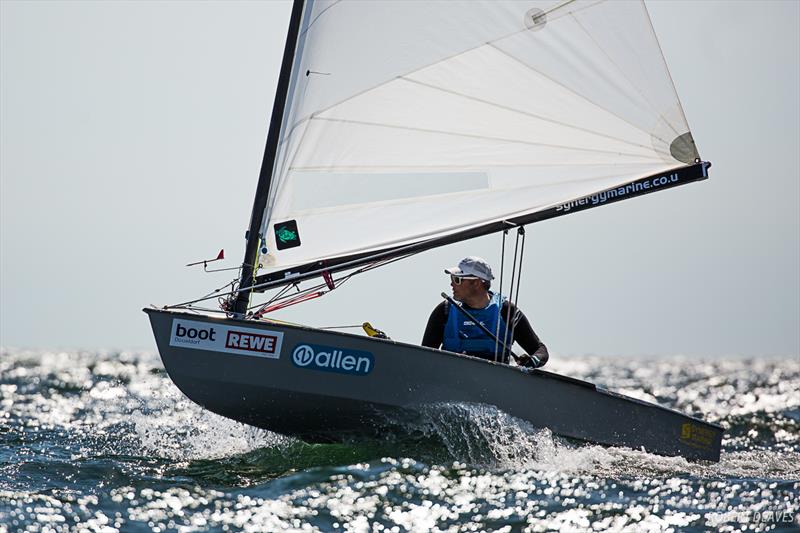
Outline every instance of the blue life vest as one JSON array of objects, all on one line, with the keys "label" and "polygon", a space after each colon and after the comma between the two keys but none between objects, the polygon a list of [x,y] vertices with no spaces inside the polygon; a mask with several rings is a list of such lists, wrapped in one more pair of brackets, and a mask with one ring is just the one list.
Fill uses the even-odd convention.
[{"label": "blue life vest", "polygon": [[[490,360],[495,360],[496,341],[488,335],[469,318],[460,308],[462,306],[454,306],[450,304],[447,308],[447,320],[445,325],[442,346],[444,350],[458,353],[462,353]],[[501,295],[490,292],[490,303],[482,309],[465,308],[468,313],[494,334],[498,331],[498,321],[499,327],[498,338],[502,339],[506,329],[506,323],[501,314],[501,310],[504,299]],[[498,346],[497,351],[500,362],[508,362],[508,351],[504,351],[502,346]],[[506,346],[510,347],[512,342],[506,341]],[[510,341],[511,332],[507,334]]]}]

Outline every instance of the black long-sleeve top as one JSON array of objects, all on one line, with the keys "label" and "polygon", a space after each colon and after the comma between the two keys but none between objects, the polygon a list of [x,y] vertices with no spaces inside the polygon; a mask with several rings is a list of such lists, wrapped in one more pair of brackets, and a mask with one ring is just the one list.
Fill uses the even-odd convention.
[{"label": "black long-sleeve top", "polygon": [[[505,321],[509,315],[509,305],[511,309],[511,322],[514,333],[514,341],[520,345],[527,353],[538,358],[542,366],[548,361],[549,355],[547,348],[540,340],[532,328],[526,316],[512,303],[505,301],[501,309],[501,315]],[[432,348],[439,349],[442,345],[449,303],[443,300],[431,313],[423,337],[421,345]],[[470,307],[465,307],[468,312]]]}]

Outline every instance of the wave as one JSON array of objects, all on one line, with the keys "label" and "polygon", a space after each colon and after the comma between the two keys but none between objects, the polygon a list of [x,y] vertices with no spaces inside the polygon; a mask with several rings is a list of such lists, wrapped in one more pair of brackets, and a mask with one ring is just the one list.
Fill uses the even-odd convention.
[{"label": "wave", "polygon": [[186,399],[166,377],[156,354],[131,352],[29,352],[3,350],[0,366],[0,396],[9,430],[2,435],[11,461],[17,448],[32,440],[50,444],[45,461],[86,461],[105,457],[138,458],[144,467],[212,483],[247,484],[304,470],[325,469],[404,458],[425,464],[458,465],[501,471],[524,468],[547,472],[605,475],[610,477],[643,475],[786,480],[800,477],[800,406],[794,393],[800,387],[800,373],[793,360],[698,361],[675,365],[671,360],[630,360],[617,368],[588,357],[569,362],[573,376],[587,378],[617,390],[638,390],[641,395],[689,412],[703,412],[726,428],[721,461],[716,464],[699,464],[622,448],[612,448],[573,442],[514,418],[488,405],[444,404],[426,407],[418,420],[397,422],[381,439],[335,444],[310,444],[243,425],[207,412]]}]

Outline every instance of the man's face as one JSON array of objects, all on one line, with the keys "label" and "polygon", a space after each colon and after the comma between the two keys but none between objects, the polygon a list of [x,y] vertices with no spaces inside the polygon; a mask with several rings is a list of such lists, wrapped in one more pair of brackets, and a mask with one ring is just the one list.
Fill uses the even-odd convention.
[{"label": "man's face", "polygon": [[466,299],[470,298],[484,289],[480,279],[467,277],[461,277],[451,276],[451,286],[453,294],[453,298],[458,301],[462,302]]}]

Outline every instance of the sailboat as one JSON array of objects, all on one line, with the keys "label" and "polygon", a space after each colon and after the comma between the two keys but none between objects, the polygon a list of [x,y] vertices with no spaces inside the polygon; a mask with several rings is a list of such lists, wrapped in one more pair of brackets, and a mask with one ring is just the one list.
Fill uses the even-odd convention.
[{"label": "sailboat", "polygon": [[[595,0],[405,1],[295,0],[241,267],[231,285],[207,297],[160,308],[146,309],[166,371],[184,395],[208,410],[243,423],[314,442],[338,441],[378,434],[384,421],[433,406],[457,403],[485,404],[566,438],[697,460],[719,461],[723,428],[693,416],[609,391],[591,383],[539,369],[533,370],[372,336],[288,324],[269,318],[272,311],[326,294],[354,275],[440,246],[492,233],[523,232],[526,225],[707,179],[710,164],[700,158],[644,3]],[[208,309],[208,299],[219,299],[220,309]]]}]

